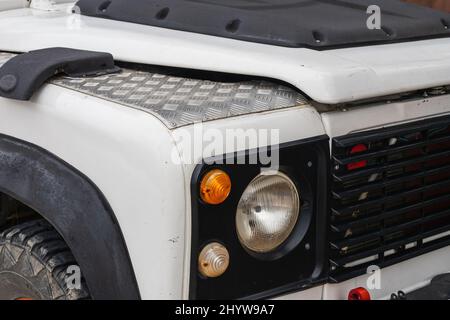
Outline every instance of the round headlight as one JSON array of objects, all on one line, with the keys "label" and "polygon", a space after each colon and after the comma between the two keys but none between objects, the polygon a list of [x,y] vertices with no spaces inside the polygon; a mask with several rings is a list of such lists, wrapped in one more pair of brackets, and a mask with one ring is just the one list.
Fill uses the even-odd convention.
[{"label": "round headlight", "polygon": [[282,173],[278,172],[275,174],[260,174],[250,183],[244,192],[239,202],[236,215],[236,224],[238,236],[242,245],[249,250],[258,253],[267,253],[276,249],[286,241],[294,229],[299,218],[300,204],[299,194],[295,185],[289,177]]}]

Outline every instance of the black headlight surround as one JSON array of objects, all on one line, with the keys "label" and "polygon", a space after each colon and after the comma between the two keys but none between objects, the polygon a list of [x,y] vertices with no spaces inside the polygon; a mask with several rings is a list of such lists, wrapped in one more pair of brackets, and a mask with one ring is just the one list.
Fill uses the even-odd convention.
[{"label": "black headlight surround", "polygon": [[[261,171],[264,166],[257,164],[237,164],[239,158],[257,153],[257,149],[248,151],[244,155],[236,154],[222,156],[223,164],[206,165],[212,161],[207,161],[197,166],[193,174],[191,184],[192,206],[192,239],[191,262],[190,299],[217,299],[266,298],[293,291],[301,290],[326,281],[328,268],[326,256],[327,252],[327,217],[329,164],[330,160],[329,139],[326,135],[279,145],[279,170],[289,176],[299,188],[305,187],[305,192],[299,191],[306,217],[302,218],[302,212],[293,233],[283,245],[268,254],[256,255],[243,248],[238,238],[235,223],[237,205],[246,187]],[[230,267],[221,277],[208,279],[198,273],[198,255],[204,246],[215,241],[227,246],[230,256]],[[199,184],[204,174],[213,169],[224,170],[230,176],[232,183],[231,194],[221,205],[210,205],[203,202],[199,195]],[[226,160],[233,159],[233,164]]]}]

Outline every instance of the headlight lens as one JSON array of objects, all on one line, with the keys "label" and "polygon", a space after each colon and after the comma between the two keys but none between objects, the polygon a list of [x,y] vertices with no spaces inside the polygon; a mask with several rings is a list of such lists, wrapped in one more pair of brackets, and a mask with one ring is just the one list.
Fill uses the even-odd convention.
[{"label": "headlight lens", "polygon": [[236,224],[238,236],[240,241],[243,246],[252,251],[258,253],[267,253],[274,250],[284,243],[291,234],[296,224],[299,217],[300,201],[299,195],[296,187],[292,180],[283,173],[278,172],[274,174],[260,174],[250,183],[244,192],[239,202],[236,215]]}]

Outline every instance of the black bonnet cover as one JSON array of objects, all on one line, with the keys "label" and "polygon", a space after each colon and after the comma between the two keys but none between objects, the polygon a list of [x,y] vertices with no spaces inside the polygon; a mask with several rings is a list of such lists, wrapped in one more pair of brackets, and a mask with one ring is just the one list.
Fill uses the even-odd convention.
[{"label": "black bonnet cover", "polygon": [[[84,15],[198,33],[216,36],[289,47],[331,48],[425,39],[450,36],[450,14],[396,0],[79,0],[77,4]],[[378,5],[381,9],[381,17],[382,29],[369,30],[366,23],[369,16],[366,9],[371,5]]]}]

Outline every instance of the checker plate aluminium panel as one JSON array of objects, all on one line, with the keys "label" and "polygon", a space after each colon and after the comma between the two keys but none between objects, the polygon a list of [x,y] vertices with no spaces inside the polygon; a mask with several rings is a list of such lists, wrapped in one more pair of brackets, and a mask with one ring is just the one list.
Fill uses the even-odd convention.
[{"label": "checker plate aluminium panel", "polygon": [[[236,116],[298,106],[307,104],[307,99],[293,89],[277,84],[260,80],[232,83],[224,83],[205,80],[191,79],[128,69],[123,69],[122,73],[88,78],[70,78],[62,76],[57,76],[50,80],[52,84],[117,103],[126,106],[142,110],[152,114],[161,120],[167,127],[171,129],[195,123],[220,119]],[[0,65],[8,59],[14,55],[0,53]]]}]

